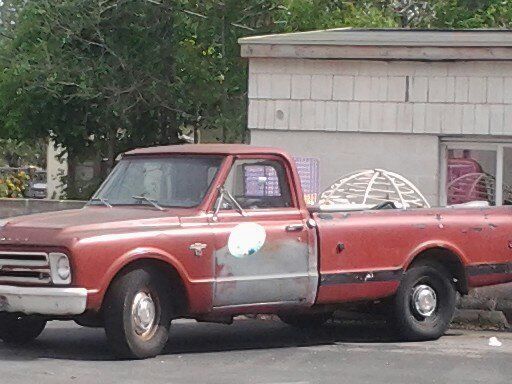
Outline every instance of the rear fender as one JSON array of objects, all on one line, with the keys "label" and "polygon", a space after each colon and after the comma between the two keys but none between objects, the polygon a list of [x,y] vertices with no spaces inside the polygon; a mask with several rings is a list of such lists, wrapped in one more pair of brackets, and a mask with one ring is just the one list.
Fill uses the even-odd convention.
[{"label": "rear fender", "polygon": [[404,271],[408,269],[414,260],[421,254],[426,251],[433,249],[444,249],[449,251],[458,257],[461,263],[465,267],[468,263],[467,258],[463,251],[456,245],[445,241],[441,241],[431,240],[421,244],[415,248],[408,254],[404,264],[402,267]]}]

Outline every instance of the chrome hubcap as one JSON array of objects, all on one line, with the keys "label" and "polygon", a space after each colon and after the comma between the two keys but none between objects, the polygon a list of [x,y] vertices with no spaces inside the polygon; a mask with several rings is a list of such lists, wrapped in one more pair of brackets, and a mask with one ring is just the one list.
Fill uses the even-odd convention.
[{"label": "chrome hubcap", "polygon": [[420,285],[415,287],[413,293],[412,297],[412,301],[414,308],[418,314],[424,317],[429,317],[435,312],[437,305],[437,297],[435,292],[430,286],[426,285]]},{"label": "chrome hubcap", "polygon": [[133,301],[132,308],[132,319],[135,326],[135,330],[137,334],[143,336],[151,332],[155,323],[156,317],[156,307],[154,302],[150,294],[145,292],[138,292]]}]

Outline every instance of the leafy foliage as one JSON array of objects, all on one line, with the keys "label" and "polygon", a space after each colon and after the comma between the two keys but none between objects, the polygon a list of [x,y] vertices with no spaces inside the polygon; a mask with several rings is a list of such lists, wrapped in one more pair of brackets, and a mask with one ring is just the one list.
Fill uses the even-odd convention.
[{"label": "leafy foliage", "polygon": [[362,0],[356,1],[334,0],[289,0],[283,2],[277,17],[276,23],[284,31],[288,32],[341,27],[368,28],[373,28],[398,27],[397,16],[389,6],[388,2],[382,1],[372,1]]},{"label": "leafy foliage", "polygon": [[46,164],[46,141],[42,140],[31,140],[30,144],[26,142],[12,139],[0,139],[0,153],[2,153],[2,158],[0,158],[0,166],[18,167],[27,166],[36,166],[44,168]]},{"label": "leafy foliage", "polygon": [[425,27],[462,29],[485,28],[512,28],[512,1],[507,0],[438,0],[433,2],[433,7],[434,16],[431,22],[421,25]]},{"label": "leafy foliage", "polygon": [[247,68],[239,53],[238,38],[249,35],[341,27],[368,27],[473,28],[486,27],[509,28],[512,22],[512,0],[169,0],[3,0],[0,4],[0,59],[4,68],[0,74],[0,138],[11,138],[26,141],[50,138],[67,149],[71,172],[68,178],[68,197],[80,197],[74,189],[73,164],[91,158],[104,161],[104,174],[109,170],[116,153],[135,146],[176,143],[182,130],[191,128],[212,129],[220,132],[218,139],[225,142],[242,141],[246,138],[246,116]]},{"label": "leafy foliage", "polygon": [[18,172],[10,173],[6,175],[0,176],[0,198],[22,198],[24,192],[28,186],[29,177],[23,170]]}]

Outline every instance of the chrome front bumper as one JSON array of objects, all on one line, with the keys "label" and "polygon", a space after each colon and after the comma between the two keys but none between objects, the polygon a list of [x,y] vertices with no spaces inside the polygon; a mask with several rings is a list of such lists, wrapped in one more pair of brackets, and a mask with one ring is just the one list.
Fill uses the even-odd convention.
[{"label": "chrome front bumper", "polygon": [[86,310],[87,296],[87,290],[83,288],[42,287],[25,287],[0,285],[0,312],[4,312],[21,313],[29,315],[34,314],[54,316],[80,315]]}]

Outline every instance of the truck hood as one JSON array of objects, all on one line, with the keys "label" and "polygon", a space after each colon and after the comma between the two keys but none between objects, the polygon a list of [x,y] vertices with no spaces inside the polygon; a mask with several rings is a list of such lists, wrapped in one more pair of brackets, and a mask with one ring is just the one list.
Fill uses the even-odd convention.
[{"label": "truck hood", "polygon": [[21,216],[0,220],[0,244],[44,244],[65,245],[59,240],[72,238],[76,240],[86,237],[101,234],[128,231],[135,229],[142,230],[147,229],[180,226],[179,213],[172,210],[159,211],[148,206],[134,207],[117,207],[111,208],[100,206],[88,206],[80,209],[52,212]]}]

